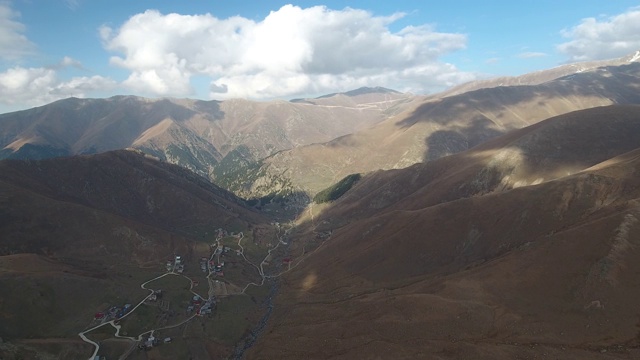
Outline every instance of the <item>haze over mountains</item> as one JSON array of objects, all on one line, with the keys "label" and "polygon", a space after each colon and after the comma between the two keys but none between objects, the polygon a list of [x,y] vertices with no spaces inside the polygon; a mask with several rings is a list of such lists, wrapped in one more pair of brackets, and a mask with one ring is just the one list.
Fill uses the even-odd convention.
[{"label": "haze over mountains", "polygon": [[[258,180],[259,184],[284,177],[304,191],[317,192],[351,173],[372,171],[378,169],[403,168],[415,163],[432,160],[468,149],[501,134],[530,125],[553,116],[591,107],[614,104],[640,104],[640,96],[637,89],[640,84],[640,65],[637,58],[628,57],[622,60],[635,60],[631,62],[616,60],[615,64],[624,64],[601,67],[565,67],[559,72],[555,69],[514,79],[508,82],[522,85],[498,86],[491,81],[473,85],[479,89],[445,97],[434,96],[399,114],[362,131],[341,137],[326,143],[306,146],[279,153],[265,160],[259,172],[268,180]],[[562,73],[562,77],[546,81],[551,76]],[[566,76],[571,68],[575,72]]]},{"label": "haze over mountains", "polygon": [[406,167],[415,163],[432,160],[465,150],[508,131],[526,126],[556,115],[595,106],[639,103],[640,69],[638,52],[616,60],[567,65],[514,78],[502,78],[466,84],[444,93],[427,97],[399,93],[385,88],[367,88],[311,99],[268,102],[253,102],[244,100],[206,101],[169,99],[153,100],[135,97],[116,97],[108,99],[67,99],[38,108],[0,116],[0,146],[4,158],[38,158],[100,152],[131,147],[192,170],[245,198],[257,198],[279,194],[308,194],[307,198],[351,173]]},{"label": "haze over mountains", "polygon": [[140,149],[159,158],[188,168],[202,175],[214,177],[213,170],[216,165],[218,174],[224,174],[227,166],[257,161],[279,151],[317,142],[324,142],[374,124],[406,108],[416,97],[380,88],[366,88],[353,93],[335,94],[324,98],[295,101],[254,102],[240,99],[220,102],[179,99],[153,100],[130,96],[119,96],[107,99],[66,99],[41,107],[0,116],[0,144],[3,158],[42,158],[97,153],[130,147]]},{"label": "haze over mountains", "polygon": [[[245,100],[209,101],[168,99],[152,100],[125,95],[107,99],[67,99],[34,109],[0,115],[0,251],[0,293],[13,295],[0,299],[0,334],[34,360],[39,353],[85,360],[91,348],[76,337],[97,308],[127,296],[145,297],[139,285],[164,266],[167,257],[180,253],[192,260],[209,254],[218,227],[242,233],[248,247],[264,242],[266,257],[250,264],[266,282],[264,266],[274,265],[280,272],[270,276],[270,289],[261,288],[264,304],[238,290],[238,297],[266,311],[253,331],[246,330],[253,319],[234,302],[229,332],[237,331],[251,347],[246,355],[250,359],[344,358],[509,359],[521,358],[634,359],[640,357],[640,286],[640,52],[612,61],[569,65],[520,77],[469,83],[441,94],[418,96],[381,88],[367,88],[315,98],[260,103]],[[232,356],[233,346],[206,334],[211,322],[175,330],[193,357]],[[355,172],[363,175],[327,204],[307,204],[313,195]],[[171,359],[170,353],[134,353],[133,359]],[[278,212],[260,211],[266,203],[283,200]],[[279,222],[295,224],[281,238]],[[19,354],[0,345],[0,357]],[[217,279],[232,288],[232,277]],[[301,206],[289,212],[287,200]],[[244,247],[233,259],[244,257]]]}]

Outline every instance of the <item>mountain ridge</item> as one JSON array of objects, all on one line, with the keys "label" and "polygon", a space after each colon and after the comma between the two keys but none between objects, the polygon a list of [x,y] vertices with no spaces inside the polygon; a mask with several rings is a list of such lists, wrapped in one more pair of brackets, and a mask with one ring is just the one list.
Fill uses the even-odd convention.
[{"label": "mountain ridge", "polygon": [[[346,135],[326,143],[309,145],[281,152],[265,160],[259,170],[263,177],[262,182],[284,176],[301,191],[307,191],[312,195],[352,173],[364,173],[380,169],[404,168],[415,163],[430,161],[465,150],[497,136],[551,117],[577,110],[614,104],[639,104],[640,100],[636,87],[640,85],[640,63],[635,62],[625,65],[606,67],[575,74],[571,78],[566,76],[537,85],[485,88],[454,95],[424,100],[401,114],[381,122],[365,130]],[[244,189],[251,184],[242,184]]]},{"label": "mountain ridge", "polygon": [[[640,146],[638,140],[639,106],[608,106],[561,115],[502,136],[465,152],[403,169],[381,171],[364,176],[352,189],[332,204],[318,210],[300,226],[297,238],[301,241],[294,252],[300,264],[286,276],[272,320],[250,356],[262,360],[277,355],[284,358],[379,357],[385,358],[482,359],[534,358],[545,354],[550,357],[593,359],[631,359],[638,355],[637,322],[633,300],[637,292],[638,242]],[[484,155],[489,150],[506,151],[516,143],[529,151],[529,159],[518,162],[532,164],[527,182],[514,186],[499,186],[510,169],[488,182],[474,184],[476,176],[491,168],[495,159]],[[536,156],[551,145],[544,132],[572,133],[574,138],[569,146],[553,149],[552,163],[537,162]],[[555,173],[556,164],[580,164],[574,170],[539,182],[534,180]],[[608,153],[589,150],[599,137]],[[475,191],[460,190],[459,184],[471,185]],[[387,196],[387,204],[381,207],[377,201]],[[628,133],[630,138],[618,139]]]}]

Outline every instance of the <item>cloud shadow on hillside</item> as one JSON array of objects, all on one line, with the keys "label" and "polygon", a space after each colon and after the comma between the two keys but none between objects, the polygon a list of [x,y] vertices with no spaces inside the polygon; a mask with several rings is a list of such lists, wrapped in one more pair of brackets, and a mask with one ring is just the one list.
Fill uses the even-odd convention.
[{"label": "cloud shadow on hillside", "polygon": [[474,147],[486,141],[506,133],[506,131],[502,131],[495,129],[495,125],[491,120],[481,115],[479,115],[470,120],[467,126],[457,126],[449,130],[442,130],[436,131],[431,134],[425,139],[426,149],[423,157],[424,161],[432,161],[442,157],[461,152]]},{"label": "cloud shadow on hillside", "polygon": [[222,102],[216,100],[204,101],[195,101],[195,106],[196,110],[204,112],[211,114],[213,120],[222,120],[226,114],[220,108],[220,103]]},{"label": "cloud shadow on hillside", "polygon": [[[638,94],[640,63],[619,66],[605,67],[592,71],[570,75],[537,85],[506,86],[480,89],[457,95],[432,100],[419,106],[407,117],[396,123],[399,128],[408,128],[420,122],[430,123],[437,127],[447,127],[435,131],[425,140],[429,149],[425,152],[424,161],[430,161],[443,156],[466,150],[482,142],[515,129],[525,127],[564,111],[555,109],[576,100],[589,102],[591,98],[603,99],[603,103],[594,103],[593,106],[606,105],[606,99],[616,104],[633,104],[640,103],[640,92]],[[578,110],[589,106],[576,104],[574,110],[570,104],[566,111]],[[563,104],[556,100],[563,99]]]}]

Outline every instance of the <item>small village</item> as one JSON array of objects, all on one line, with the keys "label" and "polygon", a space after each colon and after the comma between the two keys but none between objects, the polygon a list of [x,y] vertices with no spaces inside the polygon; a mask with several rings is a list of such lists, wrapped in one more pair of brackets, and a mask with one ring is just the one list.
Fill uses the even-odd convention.
[{"label": "small village", "polygon": [[[197,267],[190,267],[185,258],[182,254],[175,254],[165,262],[166,273],[144,283],[140,287],[150,292],[145,299],[136,305],[129,303],[112,305],[94,314],[92,330],[110,323],[116,330],[115,337],[131,339],[135,343],[129,351],[148,351],[156,347],[167,345],[173,341],[172,337],[167,336],[171,329],[179,327],[196,317],[203,317],[212,318],[217,308],[219,300],[216,296],[228,296],[232,294],[243,294],[249,285],[242,288],[230,284],[225,278],[225,269],[226,263],[249,265],[253,268],[258,269],[258,275],[264,278],[262,266],[268,264],[267,260],[268,256],[258,265],[251,263],[245,256],[241,242],[244,237],[242,233],[230,234],[222,229],[216,229],[216,240],[209,245],[209,256],[200,256],[198,264],[202,275],[198,275]],[[178,276],[188,280],[187,288],[181,289],[191,293],[190,299],[184,298],[177,303],[171,303],[170,299],[175,299],[175,290],[149,288],[145,286],[166,277]],[[155,317],[150,318],[142,333],[129,334],[125,331],[120,333],[122,327],[131,329],[131,321],[140,321],[139,316],[133,313],[141,306],[154,309]],[[203,276],[209,288],[206,294],[200,294],[193,288],[199,288]],[[237,241],[238,249],[224,244],[221,240],[225,237]],[[227,291],[228,286],[233,286],[235,292]],[[228,259],[229,253],[234,253],[234,259]],[[283,264],[289,263],[290,259],[285,257]],[[157,327],[152,331],[149,326]],[[99,350],[99,345],[95,344]]]}]

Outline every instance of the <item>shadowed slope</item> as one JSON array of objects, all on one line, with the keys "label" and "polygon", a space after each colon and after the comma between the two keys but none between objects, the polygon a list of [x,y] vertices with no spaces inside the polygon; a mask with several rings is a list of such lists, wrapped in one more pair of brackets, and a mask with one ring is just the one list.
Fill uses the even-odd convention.
[{"label": "shadowed slope", "polygon": [[354,218],[371,216],[386,208],[392,209],[416,209],[458,199],[540,183],[570,175],[613,157],[635,149],[640,143],[640,106],[628,106],[618,105],[578,111],[552,118],[494,139],[465,152],[423,164],[418,164],[402,170],[378,171],[364,178],[348,193],[333,205],[330,217],[344,221]]},{"label": "shadowed slope", "polygon": [[[331,236],[323,245],[313,232],[299,235],[307,250],[318,249],[306,257],[296,253],[304,261],[288,273],[270,327],[252,353],[252,358],[345,358],[506,359],[538,357],[596,359],[632,359],[639,356],[638,315],[640,257],[640,152],[635,133],[638,120],[636,107],[611,107],[578,112],[540,123],[458,155],[408,169],[373,174],[364,178],[342,199],[315,221],[315,231],[333,230]],[[476,175],[497,159],[483,153],[492,150],[494,155],[511,148],[523,150],[517,166],[495,177],[497,181],[473,185]],[[500,186],[502,177],[529,164],[520,186]],[[375,196],[388,198],[388,205],[371,209]],[[564,142],[553,142],[554,138],[571,129],[575,132]],[[398,194],[377,185],[387,182],[398,184]],[[568,164],[575,166],[572,175],[564,175],[560,170]],[[368,186],[370,197],[358,202],[355,193],[364,194]],[[356,212],[347,225],[339,218]],[[530,183],[540,177],[545,179],[534,186]],[[463,189],[472,185],[473,191]]]},{"label": "shadowed slope", "polygon": [[535,85],[486,88],[442,98],[430,98],[419,105],[366,130],[341,137],[327,143],[311,145],[279,153],[265,160],[260,172],[265,180],[285,176],[297,187],[313,194],[349,174],[358,172],[362,173],[380,169],[404,168],[416,163],[433,160],[469,149],[497,136],[519,128],[525,127],[551,117],[582,109],[614,104],[640,104],[640,94],[637,90],[640,85],[640,63],[635,62],[624,65],[598,68]]},{"label": "shadowed slope", "polygon": [[[0,294],[0,336],[11,341],[18,338],[76,338],[78,331],[86,327],[96,311],[102,311],[108,305],[142,300],[149,293],[140,288],[140,283],[164,272],[164,262],[179,253],[187,261],[193,261],[198,251],[207,250],[215,229],[222,228],[249,234],[269,228],[269,219],[245,207],[243,201],[183,168],[152,159],[136,151],[123,150],[101,154],[33,161],[4,160],[0,162]],[[86,358],[89,348],[82,350],[72,358]],[[60,356],[61,347],[51,352]],[[66,346],[64,340],[58,343],[53,339],[52,343]]]}]

